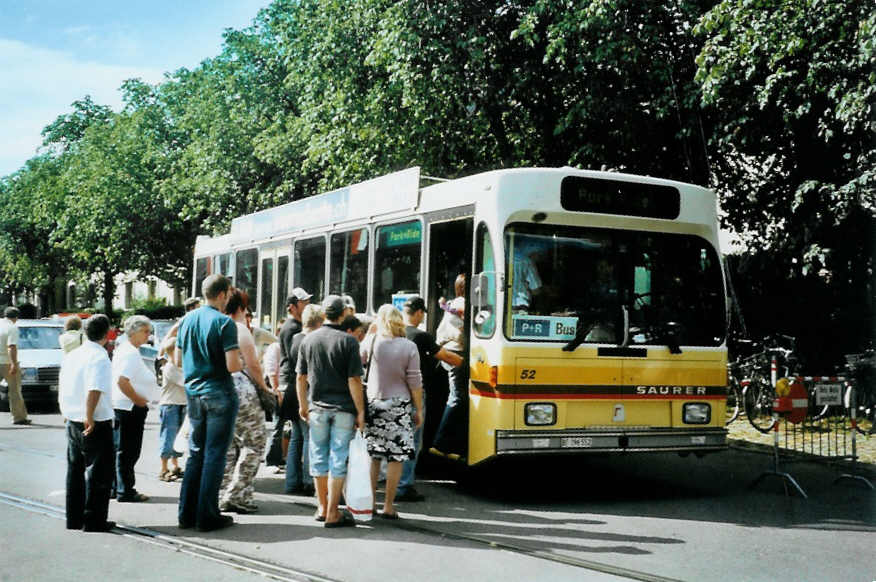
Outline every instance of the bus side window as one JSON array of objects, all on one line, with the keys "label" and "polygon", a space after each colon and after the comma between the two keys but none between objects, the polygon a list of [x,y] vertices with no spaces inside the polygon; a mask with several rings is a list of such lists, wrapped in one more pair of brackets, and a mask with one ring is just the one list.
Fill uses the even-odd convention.
[{"label": "bus side window", "polygon": [[351,296],[358,312],[366,312],[367,279],[368,275],[368,254],[369,232],[367,228],[360,229],[331,235],[331,256],[329,293],[341,295],[346,294]]},{"label": "bus side window", "polygon": [[212,274],[212,258],[210,257],[197,258],[196,265],[195,283],[192,295],[201,295],[202,284],[205,278]]},{"label": "bus side window", "polygon": [[393,294],[401,292],[419,293],[420,286],[422,226],[419,220],[379,227],[376,236],[374,296],[374,307],[375,312],[382,304],[391,303]]},{"label": "bus side window", "polygon": [[478,227],[476,242],[477,246],[475,272],[478,274],[473,281],[472,295],[475,307],[474,311],[473,330],[478,337],[491,337],[495,331],[496,321],[496,268],[493,249],[488,229],[482,222]]},{"label": "bus side window", "polygon": [[310,239],[296,240],[294,244],[294,269],[293,286],[302,288],[308,293],[313,295],[311,302],[316,303],[322,300],[324,291],[325,283],[326,243],[324,236],[319,236]]},{"label": "bus side window", "polygon": [[286,301],[289,289],[288,282],[288,277],[289,255],[282,255],[278,257],[277,276],[277,293],[275,297],[275,310],[277,315],[278,321],[286,318]]},{"label": "bus side window", "polygon": [[230,263],[231,261],[231,253],[224,253],[226,254],[217,255],[215,258],[215,273],[222,274],[227,276],[233,279],[233,274],[231,271]]},{"label": "bus side window", "polygon": [[258,249],[249,249],[237,252],[236,259],[236,263],[235,286],[247,293],[253,306],[255,305],[257,287],[258,265]]},{"label": "bus side window", "polygon": [[266,257],[262,259],[261,278],[261,295],[259,305],[259,315],[258,325],[262,328],[267,330],[273,332],[271,319],[272,317],[273,292],[273,277],[274,257]]}]

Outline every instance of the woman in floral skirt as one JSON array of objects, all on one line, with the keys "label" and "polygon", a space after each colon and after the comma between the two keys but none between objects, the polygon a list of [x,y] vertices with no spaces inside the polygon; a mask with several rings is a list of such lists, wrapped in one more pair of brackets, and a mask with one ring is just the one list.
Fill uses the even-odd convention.
[{"label": "woman in floral skirt", "polygon": [[362,343],[361,352],[363,360],[369,368],[366,373],[367,383],[368,421],[365,433],[368,451],[372,458],[371,476],[372,487],[375,492],[382,459],[387,461],[385,500],[381,517],[388,519],[399,519],[393,504],[402,468],[403,461],[415,458],[414,429],[423,423],[423,395],[419,356],[416,345],[405,337],[405,324],[399,311],[393,305],[385,304],[378,311],[376,322],[376,331],[369,334]]}]

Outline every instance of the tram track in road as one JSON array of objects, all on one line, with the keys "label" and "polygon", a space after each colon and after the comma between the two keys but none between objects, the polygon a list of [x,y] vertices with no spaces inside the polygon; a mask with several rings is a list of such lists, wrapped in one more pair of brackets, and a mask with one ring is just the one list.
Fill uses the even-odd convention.
[{"label": "tram track in road", "polygon": [[[234,552],[219,549],[200,543],[145,528],[117,523],[116,527],[111,533],[137,541],[195,557],[283,582],[341,582],[336,579],[274,563],[265,560],[253,558]],[[61,520],[65,520],[65,510],[57,506],[0,491],[0,503],[23,510]]]},{"label": "tram track in road", "polygon": [[[412,532],[425,534],[447,539],[472,543],[493,549],[506,551],[538,559],[580,568],[592,571],[644,582],[683,582],[678,579],[612,565],[606,563],[582,559],[516,544],[491,539],[477,535],[446,531],[442,529],[425,525],[413,519],[403,519],[392,523],[395,527]],[[316,504],[297,501],[293,504],[312,510],[316,508]],[[267,494],[265,496],[277,500],[279,496]]]},{"label": "tram track in road", "polygon": [[[147,543],[267,577],[273,580],[315,582],[341,582],[336,579],[233,552],[212,547],[208,545],[146,528],[117,523],[115,533],[143,543]],[[521,544],[497,540],[481,535],[449,531],[412,518],[393,522],[394,527],[415,533],[472,544],[486,548],[514,553],[522,556],[643,582],[681,582],[677,579],[618,566],[612,564],[579,558]],[[0,503],[58,519],[65,519],[65,508],[0,491]],[[311,511],[316,508],[316,504],[290,498],[281,494],[257,492],[257,498],[294,505]],[[62,455],[36,449],[14,445],[2,445],[2,449],[15,450],[21,453],[61,458]]]}]

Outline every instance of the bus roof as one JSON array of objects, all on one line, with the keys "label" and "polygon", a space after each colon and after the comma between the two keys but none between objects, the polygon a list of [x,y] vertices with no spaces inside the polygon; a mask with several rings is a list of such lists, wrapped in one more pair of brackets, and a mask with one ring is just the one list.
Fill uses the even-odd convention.
[{"label": "bus roof", "polygon": [[[468,205],[490,197],[489,192],[501,183],[520,182],[520,191],[535,196],[527,203],[521,199],[521,205],[530,206],[534,203],[543,208],[550,208],[552,204],[560,205],[556,197],[561,180],[568,175],[619,181],[669,186],[700,199],[701,208],[714,208],[715,196],[710,190],[690,184],[657,178],[614,172],[583,170],[571,167],[555,168],[521,168],[493,170],[420,188],[420,167],[414,167],[233,219],[229,233],[221,236],[198,236],[195,254],[201,256],[257,241],[285,238],[302,231],[371,220],[376,218],[416,212],[428,212]],[[534,184],[541,184],[542,196],[531,189]],[[506,197],[504,203],[514,205],[514,197]]]}]

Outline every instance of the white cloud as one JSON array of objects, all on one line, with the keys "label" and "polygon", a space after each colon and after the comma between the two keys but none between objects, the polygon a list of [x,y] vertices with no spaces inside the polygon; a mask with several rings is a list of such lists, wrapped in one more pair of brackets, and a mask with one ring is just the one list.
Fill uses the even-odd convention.
[{"label": "white cloud", "polygon": [[78,59],[70,53],[33,46],[14,40],[0,39],[0,176],[6,175],[20,168],[26,160],[33,156],[41,142],[40,131],[58,116],[69,112],[71,103],[89,94],[96,103],[110,106],[117,111],[121,105],[121,95],[118,89],[125,79],[140,78],[145,82],[154,84],[163,81],[163,71],[155,68],[107,65]]}]

